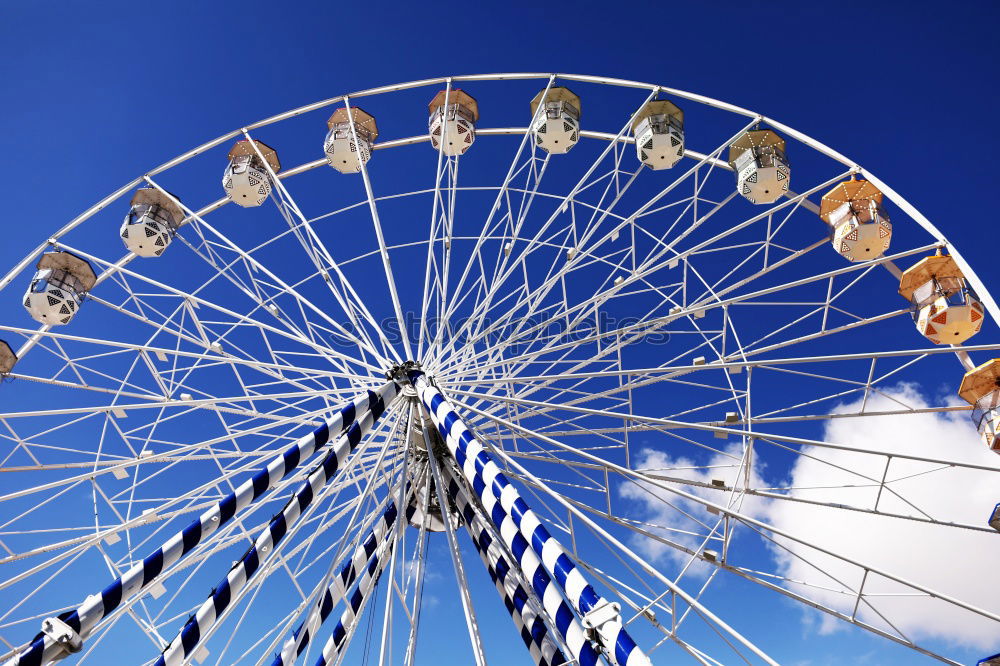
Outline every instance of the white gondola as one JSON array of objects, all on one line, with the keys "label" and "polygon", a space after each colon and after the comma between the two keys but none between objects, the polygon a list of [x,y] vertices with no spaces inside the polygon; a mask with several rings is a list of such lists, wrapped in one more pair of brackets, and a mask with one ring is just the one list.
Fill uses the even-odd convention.
[{"label": "white gondola", "polygon": [[267,166],[277,175],[281,168],[276,151],[260,141],[243,139],[236,142],[228,154],[229,162],[222,180],[224,191],[230,200],[243,207],[259,207],[269,196],[272,188],[272,184]]},{"label": "white gondola", "polygon": [[647,102],[640,110],[633,121],[632,128],[638,157],[640,162],[654,170],[669,169],[682,159],[684,152],[684,113],[675,105],[665,99]]},{"label": "white gondola", "polygon": [[958,394],[973,407],[971,418],[987,447],[1000,454],[1000,440],[996,436],[1000,428],[1000,359],[993,359],[967,372],[964,376]]},{"label": "white gondola", "polygon": [[131,207],[120,229],[120,235],[127,249],[138,256],[148,258],[160,256],[169,245],[177,229],[184,218],[183,210],[169,195],[155,188],[143,188],[136,191],[131,201]]},{"label": "white gondola", "polygon": [[[537,146],[551,154],[566,154],[579,140],[581,109],[580,98],[566,87],[552,87],[537,94],[530,104],[532,116],[531,132]],[[538,109],[544,97],[544,108],[540,113]]]},{"label": "white gondola", "polygon": [[911,303],[911,312],[919,332],[936,344],[961,344],[978,332],[983,324],[983,307],[978,297],[969,286],[955,261],[948,255],[936,254],[920,261],[901,275],[899,293]]},{"label": "white gondola", "polygon": [[772,204],[788,192],[790,180],[790,167],[785,150],[785,141],[775,131],[763,129],[753,129],[745,132],[730,145],[729,154],[729,163],[736,175],[737,191],[754,204]]},{"label": "white gondola", "polygon": [[16,354],[6,341],[0,339],[0,376],[4,376],[10,373],[17,362],[18,358]]},{"label": "white gondola", "polygon": [[429,114],[428,125],[432,145],[435,150],[441,150],[446,156],[456,156],[464,154],[475,141],[475,125],[479,117],[478,105],[475,99],[458,89],[439,91],[428,105]]},{"label": "white gondola", "polygon": [[[362,165],[368,162],[372,153],[372,146],[378,134],[375,118],[359,107],[352,107],[349,115],[346,106],[336,110],[327,121],[328,131],[324,141],[324,152],[329,165],[341,173],[359,173]],[[350,125],[353,118],[353,133]]]},{"label": "white gondola", "polygon": [[96,284],[96,275],[87,261],[71,253],[63,251],[44,253],[36,265],[37,270],[24,297],[24,305],[33,319],[42,324],[51,326],[68,324],[78,311],[85,295]]},{"label": "white gondola", "polygon": [[867,180],[853,178],[838,184],[822,198],[819,215],[831,228],[831,239],[834,249],[845,258],[853,262],[868,260],[880,257],[888,250],[891,241],[892,227],[888,216],[882,206],[883,194]]}]

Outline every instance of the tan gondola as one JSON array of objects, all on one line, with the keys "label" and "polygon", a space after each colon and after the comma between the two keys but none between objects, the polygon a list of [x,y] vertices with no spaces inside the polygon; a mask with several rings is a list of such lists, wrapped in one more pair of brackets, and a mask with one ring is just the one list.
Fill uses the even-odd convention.
[{"label": "tan gondola", "polygon": [[243,207],[256,207],[264,203],[270,194],[273,184],[267,168],[277,175],[281,168],[276,151],[260,141],[243,139],[234,144],[228,154],[229,162],[222,180],[224,191],[231,201]]},{"label": "tan gondola", "polygon": [[638,159],[645,165],[654,170],[668,169],[675,165],[684,156],[684,112],[671,102],[666,100],[655,100],[646,103],[639,111],[633,121],[631,128],[634,136]]},{"label": "tan gondola", "polygon": [[736,175],[737,191],[752,203],[761,204],[772,204],[788,192],[790,180],[790,167],[786,154],[786,147],[784,139],[774,131],[765,129],[755,129],[744,132],[730,145],[728,162]]},{"label": "tan gondola", "polygon": [[959,390],[959,396],[973,406],[972,419],[986,445],[995,452],[1000,453],[1000,440],[996,437],[1000,424],[1000,359],[993,359],[971,370],[964,375]]},{"label": "tan gondola", "polygon": [[[324,141],[324,152],[329,165],[341,173],[358,173],[371,157],[373,144],[378,135],[377,123],[374,117],[359,107],[352,106],[349,113],[347,107],[337,108],[327,121],[328,131]],[[353,132],[351,126],[353,120]]]},{"label": "tan gondola", "polygon": [[428,105],[429,115],[428,126],[432,144],[435,150],[442,150],[447,156],[457,156],[465,153],[475,140],[475,125],[479,117],[478,104],[474,98],[459,89],[439,91]]},{"label": "tan gondola", "polygon": [[[551,87],[547,91],[543,89],[530,102],[532,121],[531,129],[536,145],[550,154],[565,154],[578,142],[580,129],[581,107],[580,98],[566,87]],[[538,108],[544,98],[544,109],[540,114]]]},{"label": "tan gondola", "polygon": [[155,188],[148,187],[137,190],[131,201],[130,209],[120,229],[120,235],[128,249],[138,256],[148,258],[160,256],[169,245],[175,232],[185,217],[183,210],[169,195]]},{"label": "tan gondola", "polygon": [[61,325],[68,324],[78,311],[85,295],[96,283],[97,276],[87,261],[69,252],[63,251],[44,253],[36,265],[36,272],[24,297],[24,305],[33,319],[44,325]]},{"label": "tan gondola", "polygon": [[822,197],[819,216],[831,227],[832,245],[837,252],[850,261],[855,262],[878,258],[888,250],[891,241],[892,227],[888,216],[882,206],[883,194],[867,180],[853,177],[837,185]]},{"label": "tan gondola", "polygon": [[936,344],[962,344],[981,329],[983,318],[983,307],[978,298],[968,285],[953,257],[939,253],[922,260],[902,273],[899,293],[910,302],[913,318],[920,333]]},{"label": "tan gondola", "polygon": [[6,341],[0,339],[0,377],[10,373],[17,362],[18,358],[16,354]]}]

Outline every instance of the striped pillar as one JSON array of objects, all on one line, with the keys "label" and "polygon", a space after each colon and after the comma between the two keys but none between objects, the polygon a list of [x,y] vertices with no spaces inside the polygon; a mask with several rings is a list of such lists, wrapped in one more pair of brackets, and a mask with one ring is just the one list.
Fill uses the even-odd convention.
[{"label": "striped pillar", "polygon": [[[296,630],[284,645],[280,654],[272,661],[271,666],[291,666],[307,646],[311,638],[341,600],[347,598],[347,592],[355,581],[370,564],[377,551],[381,554],[390,540],[395,537],[395,528],[398,512],[394,501],[390,501],[384,512],[370,529],[362,543],[356,548],[352,556],[344,565],[325,591],[318,603],[311,611],[306,619]],[[407,521],[411,518],[415,511],[415,507],[409,504],[404,515]]]},{"label": "striped pillar", "polygon": [[206,633],[259,569],[262,561],[270,556],[291,527],[308,507],[357,446],[361,439],[370,429],[375,420],[374,411],[369,411],[344,435],[339,438],[337,444],[327,454],[281,511],[255,541],[252,547],[217,585],[210,596],[187,622],[156,661],[155,666],[177,666],[193,653]]},{"label": "striped pillar", "polygon": [[[313,433],[304,436],[219,502],[170,538],[163,545],[110,584],[99,595],[91,595],[76,609],[59,615],[61,619],[86,639],[101,620],[109,615],[124,602],[137,595],[158,577],[160,573],[188,554],[202,541],[228,522],[232,517],[266,492],[298,467],[318,450],[327,446],[331,438],[346,433],[346,441],[356,441],[361,437],[356,417],[369,410],[375,421],[401,390],[396,382],[389,382],[375,391],[367,391],[342,408]],[[64,655],[64,649],[40,633],[30,644],[5,666],[40,666]],[[345,445],[338,439],[338,446]]]},{"label": "striped pillar", "polygon": [[[448,487],[448,494],[465,520],[465,526],[505,605],[524,643],[537,666],[556,666],[566,663],[566,657],[550,635],[534,598],[530,596],[521,582],[518,566],[511,566],[501,547],[493,538],[490,530],[468,497],[465,489],[448,466],[444,466],[444,473]],[[589,653],[578,663],[585,664],[597,663],[597,654],[586,640],[582,626],[575,622],[572,628],[576,644]],[[559,598],[559,603],[565,607],[565,601]],[[566,607],[564,614],[572,615]]]},{"label": "striped pillar", "polygon": [[[392,531],[393,537],[386,542],[385,548],[380,550],[370,561],[359,582],[357,588],[348,601],[338,623],[323,647],[322,653],[316,661],[314,666],[327,666],[337,663],[341,656],[342,652],[349,644],[358,621],[369,598],[371,590],[377,582],[386,565],[393,555],[395,542],[395,530]],[[392,594],[390,589],[386,594]]]},{"label": "striped pillar", "polygon": [[[502,538],[513,553],[519,557],[529,548],[534,551],[551,577],[545,585],[533,584],[541,599],[546,600],[546,595],[562,592],[586,624],[588,614],[595,610],[601,618],[594,630],[607,658],[616,666],[650,666],[651,662],[624,628],[618,613],[609,613],[608,601],[601,597],[585,579],[579,568],[561,545],[548,531],[465,424],[455,409],[434,386],[429,383],[422,372],[415,370],[407,374],[420,399],[431,415],[466,481],[475,490],[483,506],[499,529]],[[544,601],[547,610],[550,602]]]}]

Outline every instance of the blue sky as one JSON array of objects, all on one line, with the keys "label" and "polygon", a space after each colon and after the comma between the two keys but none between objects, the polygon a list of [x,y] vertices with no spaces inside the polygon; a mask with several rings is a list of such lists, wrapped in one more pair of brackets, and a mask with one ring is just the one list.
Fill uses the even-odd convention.
[{"label": "blue sky", "polygon": [[[989,2],[941,3],[908,2],[768,3],[650,3],[627,7],[603,3],[404,4],[350,5],[327,3],[174,3],[161,5],[105,2],[8,4],[0,9],[0,76],[4,82],[2,153],[7,164],[1,267],[13,265],[50,232],[112,190],[188,148],[247,123],[322,98],[379,85],[450,74],[529,71],[593,74],[654,82],[717,98],[770,115],[855,159],[911,201],[955,243],[988,286],[998,279],[992,235],[996,170],[992,162],[1000,146],[994,127],[1000,92],[994,84],[1000,53],[995,34],[1000,8]],[[798,611],[777,603],[766,607],[789,629],[785,648],[775,654],[784,660],[812,651],[811,662],[903,659],[854,631],[847,642],[803,628]],[[439,602],[449,595],[448,570],[430,584]],[[739,601],[760,598],[735,583],[724,591]],[[496,609],[483,611],[491,628],[504,621]],[[443,540],[437,540],[438,562],[446,562]],[[771,623],[760,616],[745,620],[752,626]],[[519,654],[502,663],[523,663]],[[514,635],[497,633],[497,643]]]},{"label": "blue sky", "polygon": [[[355,15],[341,5],[245,3],[241,5],[93,3],[6,3],[2,15],[5,136],[2,144],[10,169],[5,188],[7,219],[60,221],[74,215],[105,193],[186,148],[245,123],[340,92],[452,73],[507,71],[557,71],[587,73],[658,82],[721,99],[771,115],[836,148],[878,174],[934,220],[956,220],[945,227],[986,279],[992,269],[986,244],[962,243],[964,233],[978,240],[994,177],[990,166],[998,140],[988,129],[1000,92],[990,85],[999,57],[992,31],[998,8],[990,2],[956,2],[940,13],[940,5],[918,2],[788,3],[779,9],[770,3],[643,3],[619,15],[602,3],[557,4],[505,3],[437,7],[406,3],[381,3]],[[3,251],[8,263],[32,242],[34,225],[23,225],[5,240]],[[36,192],[42,169],[46,185],[60,183],[60,193],[40,212]]]}]

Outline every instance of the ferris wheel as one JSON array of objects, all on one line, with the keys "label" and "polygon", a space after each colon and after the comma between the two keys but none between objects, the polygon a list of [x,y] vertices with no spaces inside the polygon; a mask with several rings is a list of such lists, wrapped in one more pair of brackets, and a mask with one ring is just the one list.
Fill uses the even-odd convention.
[{"label": "ferris wheel", "polygon": [[[961,630],[1000,636],[995,588],[970,589],[950,575],[922,575],[917,560],[953,571],[963,562],[934,560],[942,543],[995,549],[1000,507],[972,489],[995,485],[1000,371],[997,304],[959,252],[932,223],[877,177],[825,145],[773,119],[717,100],[652,84],[579,75],[494,74],[415,81],[338,96],[254,123],[194,148],[113,192],[44,240],[0,279],[0,453],[0,631],[6,664],[326,664],[514,663],[591,665],[779,663],[792,657],[767,615],[808,613],[921,660],[960,664]],[[941,438],[929,452],[894,431],[942,424],[982,436],[976,446]],[[914,387],[932,381],[961,396],[926,398]],[[938,634],[914,621],[914,609],[942,620]]]}]

